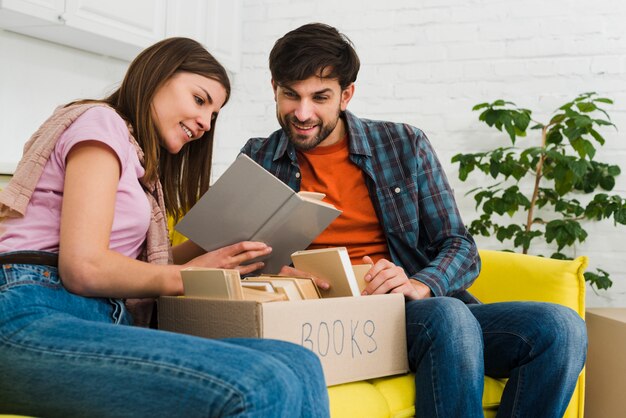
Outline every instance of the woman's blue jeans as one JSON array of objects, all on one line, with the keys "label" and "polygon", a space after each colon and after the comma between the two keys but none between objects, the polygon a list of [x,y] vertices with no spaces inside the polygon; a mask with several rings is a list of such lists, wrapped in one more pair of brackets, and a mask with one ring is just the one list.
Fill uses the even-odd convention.
[{"label": "woman's blue jeans", "polygon": [[556,304],[529,302],[513,302],[467,305],[457,299],[446,297],[437,297],[407,303],[406,310],[408,354],[410,367],[416,374],[416,417],[483,417],[482,396],[485,375],[497,378],[508,378],[498,411],[497,417],[562,417],[569,402],[586,358],[587,340],[585,323],[573,310]]},{"label": "woman's blue jeans", "polygon": [[66,292],[55,268],[45,265],[0,265],[0,413],[50,417],[323,417],[329,416],[328,397],[320,362],[314,353],[298,345],[274,340],[246,339],[213,340],[130,326],[130,318],[122,302],[118,300],[82,297]]}]

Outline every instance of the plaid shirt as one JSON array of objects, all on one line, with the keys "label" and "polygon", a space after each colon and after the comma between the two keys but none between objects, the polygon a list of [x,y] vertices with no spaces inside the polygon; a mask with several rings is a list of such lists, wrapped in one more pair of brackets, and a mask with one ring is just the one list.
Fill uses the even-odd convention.
[{"label": "plaid shirt", "polygon": [[[362,170],[368,190],[385,235],[392,262],[404,269],[408,276],[429,286],[434,296],[455,296],[467,302],[474,301],[466,290],[478,275],[480,268],[480,260],[475,243],[463,224],[445,174],[427,137],[418,129],[406,124],[360,119],[347,110],[344,114],[349,134],[350,160]],[[252,138],[241,150],[294,190],[300,190],[300,173],[295,149],[281,128],[266,138]]]}]

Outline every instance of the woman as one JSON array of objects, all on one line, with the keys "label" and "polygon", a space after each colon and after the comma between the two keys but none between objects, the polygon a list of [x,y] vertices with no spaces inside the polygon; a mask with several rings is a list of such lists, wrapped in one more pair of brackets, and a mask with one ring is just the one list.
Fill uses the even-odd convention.
[{"label": "woman", "polygon": [[134,326],[123,300],[182,294],[181,269],[188,266],[236,268],[243,274],[259,269],[264,264],[250,261],[271,251],[263,242],[243,242],[207,253],[189,241],[169,250],[164,212],[176,217],[191,206],[208,187],[214,126],[220,108],[229,100],[230,84],[224,68],[199,44],[187,38],[170,38],[145,50],[132,62],[119,89],[106,99],[81,101],[57,109],[29,141],[14,177],[0,197],[0,347],[0,412],[39,416],[186,416],[239,416],[262,417],[328,415],[327,396],[319,361],[311,351],[283,341],[245,339],[210,340]]}]

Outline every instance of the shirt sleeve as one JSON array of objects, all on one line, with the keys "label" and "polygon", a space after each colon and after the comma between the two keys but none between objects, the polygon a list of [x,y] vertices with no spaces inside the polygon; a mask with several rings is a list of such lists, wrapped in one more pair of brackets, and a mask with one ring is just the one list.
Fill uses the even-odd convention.
[{"label": "shirt sleeve", "polygon": [[65,131],[60,137],[55,149],[55,152],[59,162],[64,169],[67,156],[73,147],[81,142],[88,141],[97,141],[105,144],[114,151],[119,161],[122,171],[126,167],[130,149],[129,132],[125,122],[113,109],[102,106],[97,106],[87,110],[76,119]]},{"label": "shirt sleeve", "polygon": [[480,260],[475,242],[464,225],[457,207],[452,190],[435,152],[425,135],[419,131],[416,138],[418,155],[417,185],[419,192],[418,196],[420,243],[425,247],[420,249],[429,255],[429,264],[412,276],[412,278],[424,283],[430,288],[434,296],[450,295],[469,287],[480,271]]}]

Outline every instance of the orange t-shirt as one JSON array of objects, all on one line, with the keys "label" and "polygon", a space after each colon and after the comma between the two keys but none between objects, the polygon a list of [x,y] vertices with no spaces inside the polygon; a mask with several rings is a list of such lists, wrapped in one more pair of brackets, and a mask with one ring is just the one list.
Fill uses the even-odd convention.
[{"label": "orange t-shirt", "polygon": [[301,190],[324,193],[326,201],[344,212],[337,218],[314,240],[309,249],[346,246],[353,264],[362,264],[362,256],[369,255],[375,262],[382,258],[389,259],[387,243],[370,197],[361,169],[350,160],[347,136],[338,143],[325,147],[318,147],[305,152],[298,151],[297,156],[301,172]]}]

